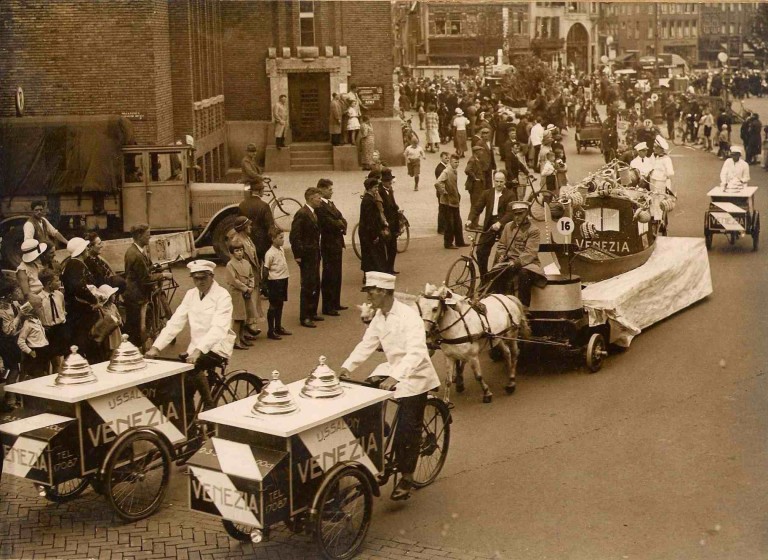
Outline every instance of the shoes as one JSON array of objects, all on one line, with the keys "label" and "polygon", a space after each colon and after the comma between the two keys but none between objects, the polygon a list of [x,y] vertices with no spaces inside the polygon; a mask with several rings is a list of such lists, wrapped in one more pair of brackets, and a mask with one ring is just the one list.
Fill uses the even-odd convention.
[{"label": "shoes", "polygon": [[444,246],[445,249],[454,249],[452,250],[458,249],[458,247],[451,245],[449,246]]},{"label": "shoes", "polygon": [[301,322],[301,326],[309,328],[316,328],[316,324],[311,320],[310,319],[306,319],[302,321]]},{"label": "shoes", "polygon": [[320,322],[324,321],[324,318],[320,316],[313,316],[309,319],[315,322]]},{"label": "shoes", "polygon": [[395,501],[407,500],[410,496],[410,491],[412,487],[412,483],[402,477],[391,494],[390,498]]},{"label": "shoes", "polygon": [[462,248],[469,247],[470,245],[466,243],[464,243],[456,245],[457,248]]},{"label": "shoes", "polygon": [[324,312],[323,315],[332,316],[340,316],[340,313],[337,311],[327,311],[329,312]]},{"label": "shoes", "polygon": [[254,337],[259,335],[262,331],[249,325],[246,325],[246,329],[250,334],[254,336]]},{"label": "shoes", "polygon": [[280,340],[283,338],[277,334],[272,332],[268,332],[267,337],[269,339],[276,340]]},{"label": "shoes", "polygon": [[293,333],[281,327],[276,329],[275,328],[275,333],[282,336],[289,336]]},{"label": "shoes", "polygon": [[390,272],[390,274],[397,275],[401,274],[400,273],[400,271],[396,271],[394,270]]},{"label": "shoes", "polygon": [[241,340],[249,341],[258,339],[257,338],[257,336],[251,335],[246,333],[241,336]]},{"label": "shoes", "polygon": [[338,312],[339,311],[343,311],[349,309],[347,306],[341,306],[341,305],[336,308]]},{"label": "shoes", "polygon": [[252,341],[242,338],[239,342],[242,346],[251,347],[254,345]]},{"label": "shoes", "polygon": [[239,350],[245,350],[249,348],[248,346],[245,346],[239,343],[235,343],[234,345],[234,349]]},{"label": "shoes", "polygon": [[415,192],[419,190],[418,187],[415,187],[414,190]]}]

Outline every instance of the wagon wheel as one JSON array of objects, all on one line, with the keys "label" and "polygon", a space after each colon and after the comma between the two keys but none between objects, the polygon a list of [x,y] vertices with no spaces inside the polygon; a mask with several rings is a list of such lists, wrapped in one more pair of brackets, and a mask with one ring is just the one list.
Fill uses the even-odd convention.
[{"label": "wagon wheel", "polygon": [[156,433],[146,430],[137,430],[117,441],[107,456],[103,470],[104,491],[110,504],[118,515],[126,521],[135,521],[148,517],[160,507],[168,487],[171,460],[170,453],[164,443]]},{"label": "wagon wheel", "polygon": [[55,485],[48,487],[44,487],[43,491],[47,500],[56,503],[64,503],[75,499],[86,489],[89,483],[89,477],[77,478]]},{"label": "wagon wheel", "polygon": [[752,227],[753,251],[758,251],[759,240],[760,226],[760,221],[759,212],[755,212],[754,215]]},{"label": "wagon wheel", "polygon": [[603,335],[599,333],[593,333],[590,338],[585,351],[586,364],[591,373],[595,373],[601,369],[604,358],[607,354],[605,342]]},{"label": "wagon wheel", "polygon": [[713,234],[708,225],[708,215],[705,215],[704,234],[705,241],[705,245],[707,250],[711,250],[713,245]]},{"label": "wagon wheel", "polygon": [[323,482],[316,499],[315,529],[314,533],[316,543],[323,557],[329,560],[346,560],[354,557],[361,547],[370,526],[373,503],[373,493],[370,480],[359,467],[347,466],[338,470]]}]

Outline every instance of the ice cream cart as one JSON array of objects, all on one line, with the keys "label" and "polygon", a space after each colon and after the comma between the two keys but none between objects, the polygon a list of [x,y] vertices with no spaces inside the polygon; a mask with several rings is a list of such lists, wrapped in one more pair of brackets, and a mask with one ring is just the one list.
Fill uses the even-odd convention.
[{"label": "ice cream cart", "polygon": [[705,214],[704,233],[707,250],[711,249],[713,244],[713,237],[715,233],[723,234],[728,238],[729,244],[733,245],[737,240],[746,235],[752,236],[753,251],[758,250],[760,227],[760,218],[759,213],[755,208],[754,197],[759,188],[754,186],[726,187],[719,186],[710,190],[707,194],[710,198],[710,204]]}]

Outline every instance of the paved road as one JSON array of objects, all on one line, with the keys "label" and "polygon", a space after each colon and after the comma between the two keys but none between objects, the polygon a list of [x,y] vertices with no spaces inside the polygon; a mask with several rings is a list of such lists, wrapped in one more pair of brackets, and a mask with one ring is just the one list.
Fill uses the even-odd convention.
[{"label": "paved road", "polygon": [[[746,239],[731,248],[720,238],[710,256],[714,295],[640,334],[627,351],[612,354],[599,374],[591,375],[556,355],[547,355],[540,364],[523,359],[515,396],[503,395],[503,376],[497,365],[482,361],[496,397],[491,405],[482,405],[478,388],[470,382],[466,393],[457,395],[450,456],[440,479],[404,505],[378,499],[366,552],[367,557],[419,557],[560,559],[651,558],[755,559],[768,557],[766,516],[768,416],[766,410],[768,346],[764,343],[768,329],[765,305],[768,282],[765,249],[753,254]],[[26,483],[4,476],[0,488],[0,556],[33,558],[35,552],[53,557],[178,558],[249,556],[264,558],[312,558],[307,539],[278,532],[275,545],[243,546],[228,539],[215,520],[186,511],[182,476],[175,476],[168,502],[157,515],[141,524],[124,525],[114,521],[103,501],[90,493],[68,506],[54,506],[37,499]],[[337,368],[363,331],[353,309],[313,330],[297,327],[298,281],[294,267],[286,324],[296,335],[280,342],[259,340],[253,349],[236,353],[232,367],[243,367],[265,376],[276,367],[289,382],[305,376],[321,353]],[[416,194],[408,188],[403,168],[396,168],[399,198],[420,236],[398,260],[399,288],[416,294],[427,281],[439,282],[458,251],[443,251],[441,240],[431,233],[435,207],[434,195],[425,186]],[[671,235],[701,237],[707,190],[716,182],[721,163],[713,155],[680,145],[672,151],[680,202],[671,223]],[[337,205],[353,217],[362,173],[335,174]],[[363,300],[356,260],[349,250],[345,262],[344,303],[353,304]],[[570,174],[575,178],[601,164],[597,149],[578,156],[568,143]],[[314,178],[280,177],[281,188],[300,193]],[[768,172],[752,166],[753,184],[768,185]],[[768,102],[756,100],[755,109],[768,115]],[[760,191],[757,206],[765,214],[768,204]],[[445,371],[438,353],[434,359],[441,377]]]}]

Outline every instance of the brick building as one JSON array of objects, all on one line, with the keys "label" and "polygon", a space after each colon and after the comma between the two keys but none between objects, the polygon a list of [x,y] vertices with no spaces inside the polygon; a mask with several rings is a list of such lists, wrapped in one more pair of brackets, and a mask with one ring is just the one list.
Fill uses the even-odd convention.
[{"label": "brick building", "polygon": [[351,165],[349,146],[334,157],[329,144],[328,117],[331,92],[346,92],[349,84],[359,84],[370,103],[377,141],[389,161],[397,161],[402,145],[390,141],[400,138],[398,122],[392,118],[394,98],[390,1],[382,0],[368,2],[275,0],[112,0],[102,2],[87,0],[6,0],[0,3],[0,27],[4,36],[0,44],[0,117],[15,116],[15,90],[23,88],[26,116],[115,114],[132,119],[140,144],[167,144],[191,134],[195,139],[197,161],[205,181],[216,181],[231,167],[238,167],[247,143],[255,142],[262,153],[273,152],[273,167],[290,167],[292,149],[277,153],[271,131],[271,108],[281,93],[288,95],[294,139],[327,144],[328,161],[318,162],[320,167]]},{"label": "brick building", "polygon": [[721,51],[729,55],[729,64],[737,66],[744,62],[754,60],[755,54],[745,40],[752,35],[752,24],[756,14],[758,3],[752,2],[734,3],[710,3],[701,5],[701,21],[699,43],[699,58],[701,62],[706,62],[714,66],[721,66],[716,57]]}]

